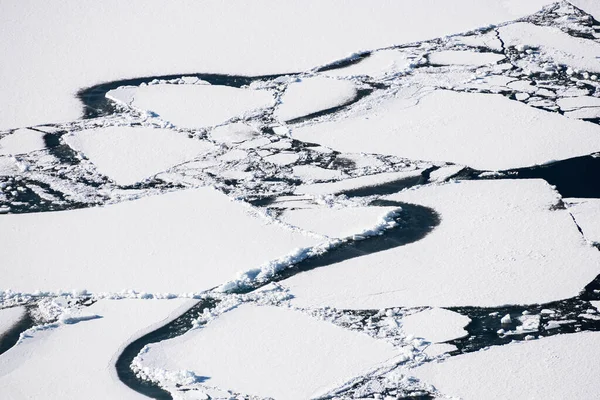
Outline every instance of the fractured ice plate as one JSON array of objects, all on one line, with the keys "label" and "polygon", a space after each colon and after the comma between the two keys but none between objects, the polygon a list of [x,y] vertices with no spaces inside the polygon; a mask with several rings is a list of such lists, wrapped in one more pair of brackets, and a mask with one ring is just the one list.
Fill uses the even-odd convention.
[{"label": "fractured ice plate", "polygon": [[557,114],[536,109],[500,95],[473,93],[461,93],[443,90],[436,90],[415,101],[416,105],[401,97],[391,99],[370,110],[360,112],[344,119],[309,125],[292,130],[292,137],[299,140],[323,145],[342,152],[364,152],[393,155],[410,159],[452,162],[483,170],[502,170],[535,165],[590,154],[600,150],[600,127],[591,123],[570,119]]},{"label": "fractured ice plate", "polygon": [[149,345],[148,350],[140,354],[134,363],[152,377],[160,380],[160,385],[175,393],[177,381],[168,381],[169,372],[192,371],[197,376],[204,377],[205,384],[248,394],[278,399],[303,400],[316,397],[352,379],[394,359],[399,353],[390,343],[372,338],[364,334],[348,330],[293,310],[270,306],[259,306],[246,304],[227,312],[201,329],[189,331],[185,334],[176,338]]},{"label": "fractured ice plate", "polygon": [[370,254],[299,274],[281,282],[294,296],[293,303],[302,306],[327,306],[341,308],[367,309],[403,306],[494,306],[508,304],[542,303],[574,296],[600,273],[600,253],[583,239],[567,210],[556,208],[561,197],[544,180],[496,180],[492,181],[468,181],[416,188],[393,195],[387,199],[421,205],[432,208],[440,214],[441,223],[421,240],[388,250]]}]

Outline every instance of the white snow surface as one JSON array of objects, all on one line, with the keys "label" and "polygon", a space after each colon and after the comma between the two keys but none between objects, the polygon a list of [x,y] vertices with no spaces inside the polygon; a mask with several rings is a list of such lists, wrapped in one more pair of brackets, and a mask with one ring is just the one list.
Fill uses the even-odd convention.
[{"label": "white snow surface", "polygon": [[600,56],[600,45],[597,41],[580,38],[572,36],[554,27],[539,26],[524,22],[511,24],[499,28],[499,33],[501,38],[504,42],[506,47],[511,46],[517,47],[523,45],[530,47],[538,47],[557,64],[561,64],[591,72],[600,72],[600,63],[597,61]]},{"label": "white snow surface", "polygon": [[164,376],[164,370],[171,371],[186,370],[207,378],[205,384],[248,394],[279,399],[306,399],[313,398],[391,360],[398,354],[391,344],[334,325],[293,310],[270,306],[258,306],[246,304],[227,312],[200,329],[190,331],[176,338],[149,345],[147,351],[141,353],[134,362],[144,373],[158,377]]},{"label": "white snow surface", "polygon": [[108,206],[52,213],[16,214],[4,215],[0,227],[0,240],[8,251],[4,251],[1,271],[3,287],[30,293],[36,290],[85,289],[93,293],[104,292],[114,293],[127,288],[150,293],[187,293],[207,290],[235,277],[237,272],[258,268],[264,263],[317,244],[318,240],[267,221],[264,217],[253,215],[251,207],[240,202],[231,201],[227,196],[211,188],[201,188],[158,195]]},{"label": "white snow surface", "polygon": [[[282,282],[294,294],[293,304],[301,306],[327,306],[345,309],[375,309],[403,306],[495,306],[507,304],[521,304],[542,303],[574,296],[598,275],[600,255],[596,249],[586,243],[566,210],[551,210],[561,197],[544,180],[491,180],[487,181],[467,181],[415,188],[387,197],[391,200],[406,202],[433,208],[440,215],[441,221],[428,235],[418,241],[388,250],[374,253],[296,275]],[[564,265],[573,266],[565,270]]]},{"label": "white snow surface", "polygon": [[564,200],[568,206],[568,210],[573,216],[577,224],[581,229],[586,239],[592,242],[600,244],[600,199],[585,198],[585,199],[568,198]]},{"label": "white snow surface", "polygon": [[105,175],[119,185],[128,185],[145,180],[176,165],[208,153],[216,148],[211,142],[194,139],[189,139],[186,133],[178,132],[173,130],[147,127],[136,127],[114,126],[80,131],[63,136],[66,143],[71,147],[82,154],[94,164],[99,172]]},{"label": "white snow surface", "polygon": [[393,155],[412,159],[451,162],[482,170],[501,170],[529,166],[589,154],[600,150],[600,126],[567,118],[557,114],[539,110],[496,94],[461,93],[443,90],[437,90],[425,95],[417,101],[400,97],[391,99],[370,110],[360,112],[348,118],[300,127],[292,131],[292,136],[300,140],[324,145],[343,152],[364,152]]},{"label": "white snow surface", "polygon": [[371,187],[400,180],[412,178],[420,176],[422,170],[409,170],[411,171],[392,172],[388,172],[346,179],[340,181],[301,185],[296,188],[295,193],[298,194],[324,195],[331,194],[337,194],[343,192],[361,188]]},{"label": "white snow surface", "polygon": [[264,0],[242,3],[185,0],[174,2],[111,0],[87,3],[75,0],[39,2],[8,0],[0,4],[0,52],[5,60],[19,61],[1,63],[0,77],[0,130],[76,119],[82,114],[82,106],[75,95],[80,89],[103,82],[136,77],[197,72],[255,75],[302,71],[346,57],[358,51],[429,39],[515,19],[534,13],[552,0],[519,1],[424,0],[418,3],[408,0],[343,1],[294,0],[288,1]]},{"label": "white snow surface", "polygon": [[600,310],[600,301],[592,301],[590,302],[599,312]]},{"label": "white snow surface", "polygon": [[353,83],[348,80],[334,79],[322,77],[314,77],[312,78],[304,78],[298,81],[289,84],[281,99],[281,104],[278,105],[274,113],[275,118],[281,121],[288,121],[324,110],[348,103],[356,97],[357,91]]},{"label": "white snow surface", "polygon": [[584,96],[579,96],[577,97],[567,97],[558,99],[557,103],[563,111],[569,111],[577,109],[583,107],[600,107],[600,97]]},{"label": "white snow surface", "polygon": [[101,300],[84,310],[87,316],[95,314],[99,317],[68,324],[58,324],[53,328],[38,330],[30,334],[18,344],[0,356],[0,398],[14,400],[37,399],[59,400],[68,399],[145,399],[148,398],[130,389],[118,379],[115,364],[118,357],[127,344],[155,328],[168,322],[193,305],[193,301],[174,299],[168,300]]},{"label": "white snow surface", "polygon": [[245,89],[219,85],[156,84],[136,87],[124,87],[109,91],[106,96],[118,102],[136,109],[156,114],[162,119],[182,128],[194,129],[217,125],[225,122],[234,117],[242,116],[246,113],[271,106],[274,102],[272,91]]},{"label": "white snow surface", "polygon": [[366,231],[373,229],[376,225],[381,224],[388,219],[391,212],[398,209],[394,207],[355,207],[335,208],[322,207],[316,208],[293,209],[284,211],[280,218],[283,221],[294,226],[333,238],[345,238],[354,235],[358,235]]},{"label": "white snow surface", "polygon": [[209,134],[211,139],[219,143],[223,143],[229,145],[244,142],[255,138],[260,135],[255,129],[248,125],[241,123],[233,123],[225,125],[219,126],[213,129]]},{"label": "white snow surface", "polygon": [[15,307],[0,309],[0,338],[10,329],[18,322],[22,319],[26,312],[25,307],[19,306]]},{"label": "white snow surface", "polygon": [[19,129],[0,139],[0,156],[7,155],[15,155],[28,153],[34,151],[43,149],[46,147],[43,138],[45,133],[29,129]]},{"label": "white snow surface", "polygon": [[595,0],[569,0],[570,3],[581,9],[585,12],[593,16],[597,21],[600,20],[600,4]]},{"label": "white snow surface", "polygon": [[600,356],[600,332],[583,332],[579,333],[553,336],[533,341],[517,342],[480,351],[451,357],[439,363],[428,363],[407,372],[432,385],[446,396],[454,396],[464,400],[489,399],[510,399],[553,400],[581,398],[594,398],[596,393],[600,393],[600,364],[597,360]]},{"label": "white snow surface", "polygon": [[463,337],[469,334],[464,328],[472,321],[467,317],[452,311],[440,308],[431,308],[402,318],[401,323],[402,330],[407,334],[411,334],[415,337],[423,338],[430,342],[439,343]]},{"label": "white snow surface", "polygon": [[466,51],[447,50],[433,53],[428,56],[430,63],[438,65],[457,65],[480,66],[490,64],[494,64],[506,57],[500,54],[484,52]]},{"label": "white snow surface", "polygon": [[310,165],[300,165],[292,167],[293,175],[303,180],[308,182],[325,180],[338,179],[343,178],[343,172],[339,170],[331,169],[327,169],[316,166]]}]

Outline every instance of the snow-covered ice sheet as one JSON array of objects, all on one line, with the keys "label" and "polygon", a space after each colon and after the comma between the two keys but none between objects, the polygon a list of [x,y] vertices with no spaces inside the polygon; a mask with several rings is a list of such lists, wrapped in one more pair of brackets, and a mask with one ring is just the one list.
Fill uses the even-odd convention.
[{"label": "snow-covered ice sheet", "polygon": [[584,107],[600,107],[600,97],[584,96],[578,97],[567,97],[558,99],[557,103],[563,111],[569,111]]},{"label": "snow-covered ice sheet", "polygon": [[248,113],[271,106],[274,102],[273,94],[269,91],[245,89],[219,85],[193,84],[157,84],[134,87],[122,87],[108,92],[106,96],[124,105],[155,114],[162,119],[182,128],[194,129],[217,125],[225,122],[234,117],[240,117]]},{"label": "snow-covered ice sheet", "polygon": [[0,309],[0,337],[10,329],[25,316],[26,311],[25,307],[18,306],[15,307]]},{"label": "snow-covered ice sheet", "polygon": [[159,195],[113,205],[65,212],[4,215],[0,227],[0,242],[12,250],[4,255],[1,270],[3,287],[22,292],[85,289],[91,292],[118,292],[126,288],[153,293],[187,293],[207,290],[235,277],[237,272],[257,268],[268,261],[284,256],[298,248],[310,247],[318,243],[317,239],[289,230],[252,213],[251,207],[240,202],[231,201],[227,196],[211,188],[201,188]]},{"label": "snow-covered ice sheet", "polygon": [[388,250],[374,253],[296,275],[282,282],[295,297],[293,303],[302,306],[325,306],[362,309],[407,306],[489,306],[540,303],[574,296],[599,273],[600,253],[584,241],[567,210],[555,208],[561,197],[544,180],[491,180],[487,181],[465,181],[410,189],[388,197],[392,200],[417,204],[432,208],[440,214],[441,222],[432,232],[418,241]]},{"label": "snow-covered ice sheet", "polygon": [[216,149],[214,145],[207,141],[188,138],[187,134],[172,130],[147,127],[136,127],[114,126],[110,127],[85,130],[66,135],[63,138],[70,147],[81,153],[95,165],[99,172],[105,175],[120,185],[128,185],[145,180],[156,174],[185,161],[198,157]]},{"label": "snow-covered ice sheet", "polygon": [[149,377],[161,380],[161,386],[174,387],[177,382],[165,380],[165,371],[192,371],[197,376],[205,377],[205,384],[248,394],[279,399],[309,399],[336,387],[395,358],[398,354],[391,344],[334,325],[293,310],[270,306],[260,306],[245,304],[227,312],[200,329],[192,330],[177,338],[149,345],[147,351],[143,351],[134,362]]},{"label": "snow-covered ice sheet", "polygon": [[316,166],[310,165],[300,165],[292,167],[293,175],[303,180],[308,182],[319,181],[323,181],[335,179],[339,179],[343,177],[343,172],[335,169],[327,169]]},{"label": "snow-covered ice sheet", "polygon": [[210,133],[210,138],[219,143],[229,144],[228,145],[245,142],[255,138],[260,134],[255,129],[248,125],[241,123],[234,123],[225,125],[214,128]]},{"label": "snow-covered ice sheet", "polygon": [[428,57],[431,64],[440,65],[457,65],[480,66],[490,64],[494,64],[506,57],[500,54],[484,52],[466,51],[447,50],[430,54]]},{"label": "snow-covered ice sheet", "polygon": [[245,3],[226,3],[219,1],[150,2],[138,0],[124,2],[116,0],[86,3],[74,0],[37,3],[8,0],[0,4],[0,52],[5,60],[16,61],[2,63],[0,74],[0,129],[72,120],[81,115],[82,107],[75,95],[79,89],[103,82],[145,76],[200,72],[251,75],[304,71],[348,56],[358,51],[429,39],[515,19],[538,11],[552,0],[510,1],[430,0],[420,2],[381,0],[367,2],[354,0],[312,1],[308,7],[305,0],[286,1],[262,0]]},{"label": "snow-covered ice sheet", "polygon": [[318,77],[313,78],[304,78],[296,82],[289,84],[281,99],[281,104],[278,105],[274,113],[274,117],[281,121],[288,121],[324,110],[348,103],[356,97],[357,91],[352,81]]},{"label": "snow-covered ice sheet", "polygon": [[492,399],[526,399],[537,400],[588,399],[595,398],[600,391],[600,382],[597,378],[600,374],[600,332],[584,332],[566,335],[558,335],[533,341],[518,342],[449,358],[439,363],[428,363],[407,372],[432,385],[446,396],[455,396],[465,400]]},{"label": "snow-covered ice sheet", "polygon": [[452,162],[484,170],[500,170],[530,166],[592,153],[600,150],[600,126],[567,118],[560,115],[539,110],[495,94],[461,93],[443,90],[437,90],[423,96],[418,101],[401,97],[391,99],[370,110],[360,111],[348,118],[300,127],[292,131],[292,136],[300,140],[324,145],[343,152],[364,152],[394,155],[411,159]]},{"label": "snow-covered ice sheet", "polygon": [[544,57],[547,57],[555,63],[565,65],[573,68],[591,72],[600,72],[600,63],[597,61],[600,56],[600,44],[596,41],[575,37],[566,33],[555,27],[538,26],[530,23],[522,22],[520,23],[510,24],[499,28],[499,35],[504,42],[506,47],[510,46],[519,47],[517,46],[539,47]]},{"label": "snow-covered ice sheet", "polygon": [[403,331],[416,337],[423,338],[430,342],[437,343],[465,337],[468,333],[464,328],[472,321],[467,317],[452,311],[440,308],[431,308],[402,318],[401,322]]},{"label": "snow-covered ice sheet", "polygon": [[377,224],[382,224],[393,211],[398,209],[393,207],[350,207],[338,208],[320,207],[318,208],[292,209],[284,211],[280,218],[283,221],[294,226],[326,236],[336,238],[345,238],[353,235],[357,235],[374,228]]},{"label": "snow-covered ice sheet", "polygon": [[23,154],[38,150],[44,149],[46,146],[43,138],[45,133],[29,129],[19,129],[0,139],[0,156],[7,155],[14,155]]},{"label": "snow-covered ice sheet", "polygon": [[78,322],[74,319],[64,324],[59,322],[56,327],[38,330],[30,334],[14,347],[0,356],[0,398],[14,400],[37,399],[57,400],[82,398],[89,399],[145,399],[148,398],[130,389],[118,379],[115,367],[115,362],[125,346],[145,333],[171,320],[194,302],[187,300],[174,299],[172,300],[101,300],[81,311],[86,315],[94,318]]},{"label": "snow-covered ice sheet", "polygon": [[296,194],[305,194],[318,195],[335,194],[356,189],[376,186],[400,180],[414,178],[420,176],[423,171],[421,170],[410,170],[412,171],[391,172],[362,176],[360,177],[347,179],[335,182],[321,183],[302,185],[298,186],[295,191]]},{"label": "snow-covered ice sheet", "polygon": [[568,206],[568,210],[573,216],[577,224],[581,229],[586,239],[592,242],[600,244],[600,199],[584,199],[568,198],[564,200]]}]

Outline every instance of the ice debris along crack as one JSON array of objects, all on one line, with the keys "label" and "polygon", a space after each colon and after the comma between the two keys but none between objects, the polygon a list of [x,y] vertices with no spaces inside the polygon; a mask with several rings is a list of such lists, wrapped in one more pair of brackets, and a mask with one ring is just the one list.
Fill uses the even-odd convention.
[{"label": "ice debris along crack", "polygon": [[[291,62],[278,70],[256,68],[236,73],[118,73],[78,92],[84,118],[58,113],[41,125],[39,115],[0,131],[0,238],[10,250],[3,257],[5,288],[0,292],[0,395],[10,398],[79,396],[84,390],[123,399],[143,395],[159,399],[246,398],[479,398],[470,376],[474,367],[491,361],[500,365],[498,377],[483,376],[493,385],[500,379],[511,379],[510,392],[497,391],[500,398],[546,386],[540,371],[530,365],[527,381],[511,375],[510,365],[497,360],[552,362],[553,372],[569,376],[544,398],[597,389],[584,378],[598,373],[593,354],[585,352],[598,343],[599,314],[600,28],[597,10],[586,1],[516,5],[510,13],[496,5],[489,7],[509,22],[487,20],[483,11],[467,10],[434,34],[401,32],[384,44],[372,39],[366,49],[332,62],[315,56],[313,65]],[[47,368],[61,353],[99,348],[78,364],[60,393],[50,384],[58,378]],[[25,384],[32,371],[47,370],[34,386]],[[483,19],[469,22],[467,16],[472,11]],[[149,76],[114,81],[115,76]]]}]

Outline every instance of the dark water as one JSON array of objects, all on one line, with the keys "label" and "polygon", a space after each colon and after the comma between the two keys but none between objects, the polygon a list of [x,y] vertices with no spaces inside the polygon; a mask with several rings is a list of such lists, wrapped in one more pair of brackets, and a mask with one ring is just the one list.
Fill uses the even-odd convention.
[{"label": "dark water", "polygon": [[0,355],[7,351],[15,345],[19,339],[21,333],[35,326],[36,323],[29,313],[29,309],[28,308],[25,314],[10,330],[8,330],[4,335],[0,335]]}]

